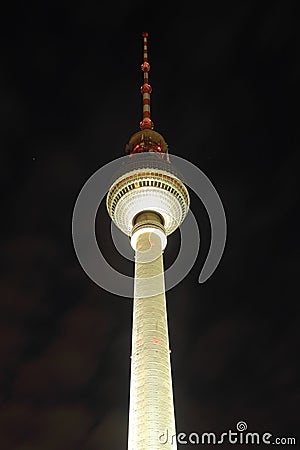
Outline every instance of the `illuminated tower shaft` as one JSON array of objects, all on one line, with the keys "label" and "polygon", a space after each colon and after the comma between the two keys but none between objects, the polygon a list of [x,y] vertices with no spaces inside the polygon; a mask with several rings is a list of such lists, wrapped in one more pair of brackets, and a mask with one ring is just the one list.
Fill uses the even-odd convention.
[{"label": "illuminated tower shaft", "polygon": [[[135,262],[135,274],[133,320],[131,374],[129,424],[128,450],[139,450],[176,449],[176,439],[165,441],[166,432],[170,438],[175,435],[175,423],[170,360],[166,304],[164,284],[164,275],[161,237],[154,227],[151,232],[149,217],[153,223],[160,220],[157,215],[149,212],[140,214],[141,227],[135,242],[136,251]],[[143,232],[143,221],[148,223]],[[161,292],[152,296],[151,292]]]}]

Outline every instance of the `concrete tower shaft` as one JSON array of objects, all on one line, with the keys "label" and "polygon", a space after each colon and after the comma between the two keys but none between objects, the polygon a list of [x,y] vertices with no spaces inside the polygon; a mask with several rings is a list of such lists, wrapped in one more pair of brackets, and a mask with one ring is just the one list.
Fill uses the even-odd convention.
[{"label": "concrete tower shaft", "polygon": [[[136,241],[135,274],[133,318],[131,374],[128,450],[156,450],[160,449],[171,450],[176,450],[176,442],[161,443],[159,439],[167,430],[170,436],[175,435],[175,423],[170,358],[164,278],[161,235],[157,232],[162,220],[156,215],[152,213],[153,225],[158,226],[151,231],[140,231]],[[149,230],[149,218],[152,214],[142,213],[140,219],[141,224],[148,222],[147,230]],[[159,284],[161,294],[151,295],[152,291],[156,292]]]}]

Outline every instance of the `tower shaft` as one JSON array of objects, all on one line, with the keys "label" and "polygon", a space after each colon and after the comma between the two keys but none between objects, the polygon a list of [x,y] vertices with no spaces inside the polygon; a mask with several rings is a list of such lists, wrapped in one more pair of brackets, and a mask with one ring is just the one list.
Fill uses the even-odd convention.
[{"label": "tower shaft", "polygon": [[[134,296],[131,373],[129,424],[128,450],[173,450],[177,449],[175,437],[172,442],[171,436],[175,436],[175,424],[168,331],[163,262],[161,237],[155,233],[146,231],[139,234],[136,243]],[[161,294],[151,296],[151,291],[156,292],[159,285]],[[166,434],[170,438],[166,443]]]}]

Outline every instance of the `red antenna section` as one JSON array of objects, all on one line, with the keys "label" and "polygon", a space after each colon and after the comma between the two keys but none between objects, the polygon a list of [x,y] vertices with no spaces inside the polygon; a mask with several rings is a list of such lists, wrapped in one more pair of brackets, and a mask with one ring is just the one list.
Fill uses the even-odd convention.
[{"label": "red antenna section", "polygon": [[141,130],[149,129],[152,130],[154,125],[150,117],[150,95],[152,90],[150,84],[148,83],[149,79],[148,73],[150,69],[150,65],[148,61],[148,48],[147,41],[148,33],[144,32],[143,35],[143,54],[144,58],[143,62],[141,66],[144,76],[144,83],[141,88],[141,92],[143,97],[143,119],[140,123]]},{"label": "red antenna section", "polygon": [[148,50],[147,41],[148,33],[144,32],[143,35],[143,62],[141,66],[143,73],[144,83],[141,87],[141,91],[143,100],[143,118],[140,124],[141,130],[132,135],[126,147],[126,153],[131,156],[136,153],[155,152],[162,158],[169,162],[168,150],[168,146],[162,135],[153,130],[154,125],[150,117],[150,101],[151,87],[149,84],[149,75],[150,65],[148,61]]}]

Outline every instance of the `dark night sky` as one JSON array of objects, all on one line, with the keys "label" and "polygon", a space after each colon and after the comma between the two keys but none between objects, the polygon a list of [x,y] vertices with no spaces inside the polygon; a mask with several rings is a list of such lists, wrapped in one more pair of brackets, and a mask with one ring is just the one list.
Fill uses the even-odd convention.
[{"label": "dark night sky", "polygon": [[[186,1],[180,6],[170,2],[141,6],[139,2],[130,3],[70,2],[63,0],[30,4],[23,2],[6,8],[1,17],[1,176],[5,195],[2,201],[0,381],[1,385],[0,450],[116,450],[127,448],[127,431],[132,304],[130,300],[116,297],[94,285],[81,268],[73,250],[71,231],[72,210],[81,187],[97,168],[124,154],[125,145],[132,133],[138,130],[141,111],[140,97],[142,49],[141,30],[149,30],[153,118],[156,130],[164,135],[171,152],[194,163],[210,177],[222,199],[228,220],[228,240],[222,261],[214,275],[202,286],[196,282],[206,256],[210,238],[209,222],[200,200],[192,194],[192,208],[201,229],[202,247],[196,264],[184,281],[167,293],[177,429],[184,432],[227,431],[240,420],[246,421],[250,431],[269,432],[276,436],[296,436],[300,400],[296,382],[298,285],[299,229],[297,218],[299,155],[295,93],[299,74],[297,63],[295,1],[263,1],[199,2],[196,10]],[[130,275],[134,266],[119,257],[110,242],[110,222],[102,204],[98,215],[97,228],[99,243],[111,264]],[[166,266],[171,264],[179,247],[177,231],[166,250]]]}]

